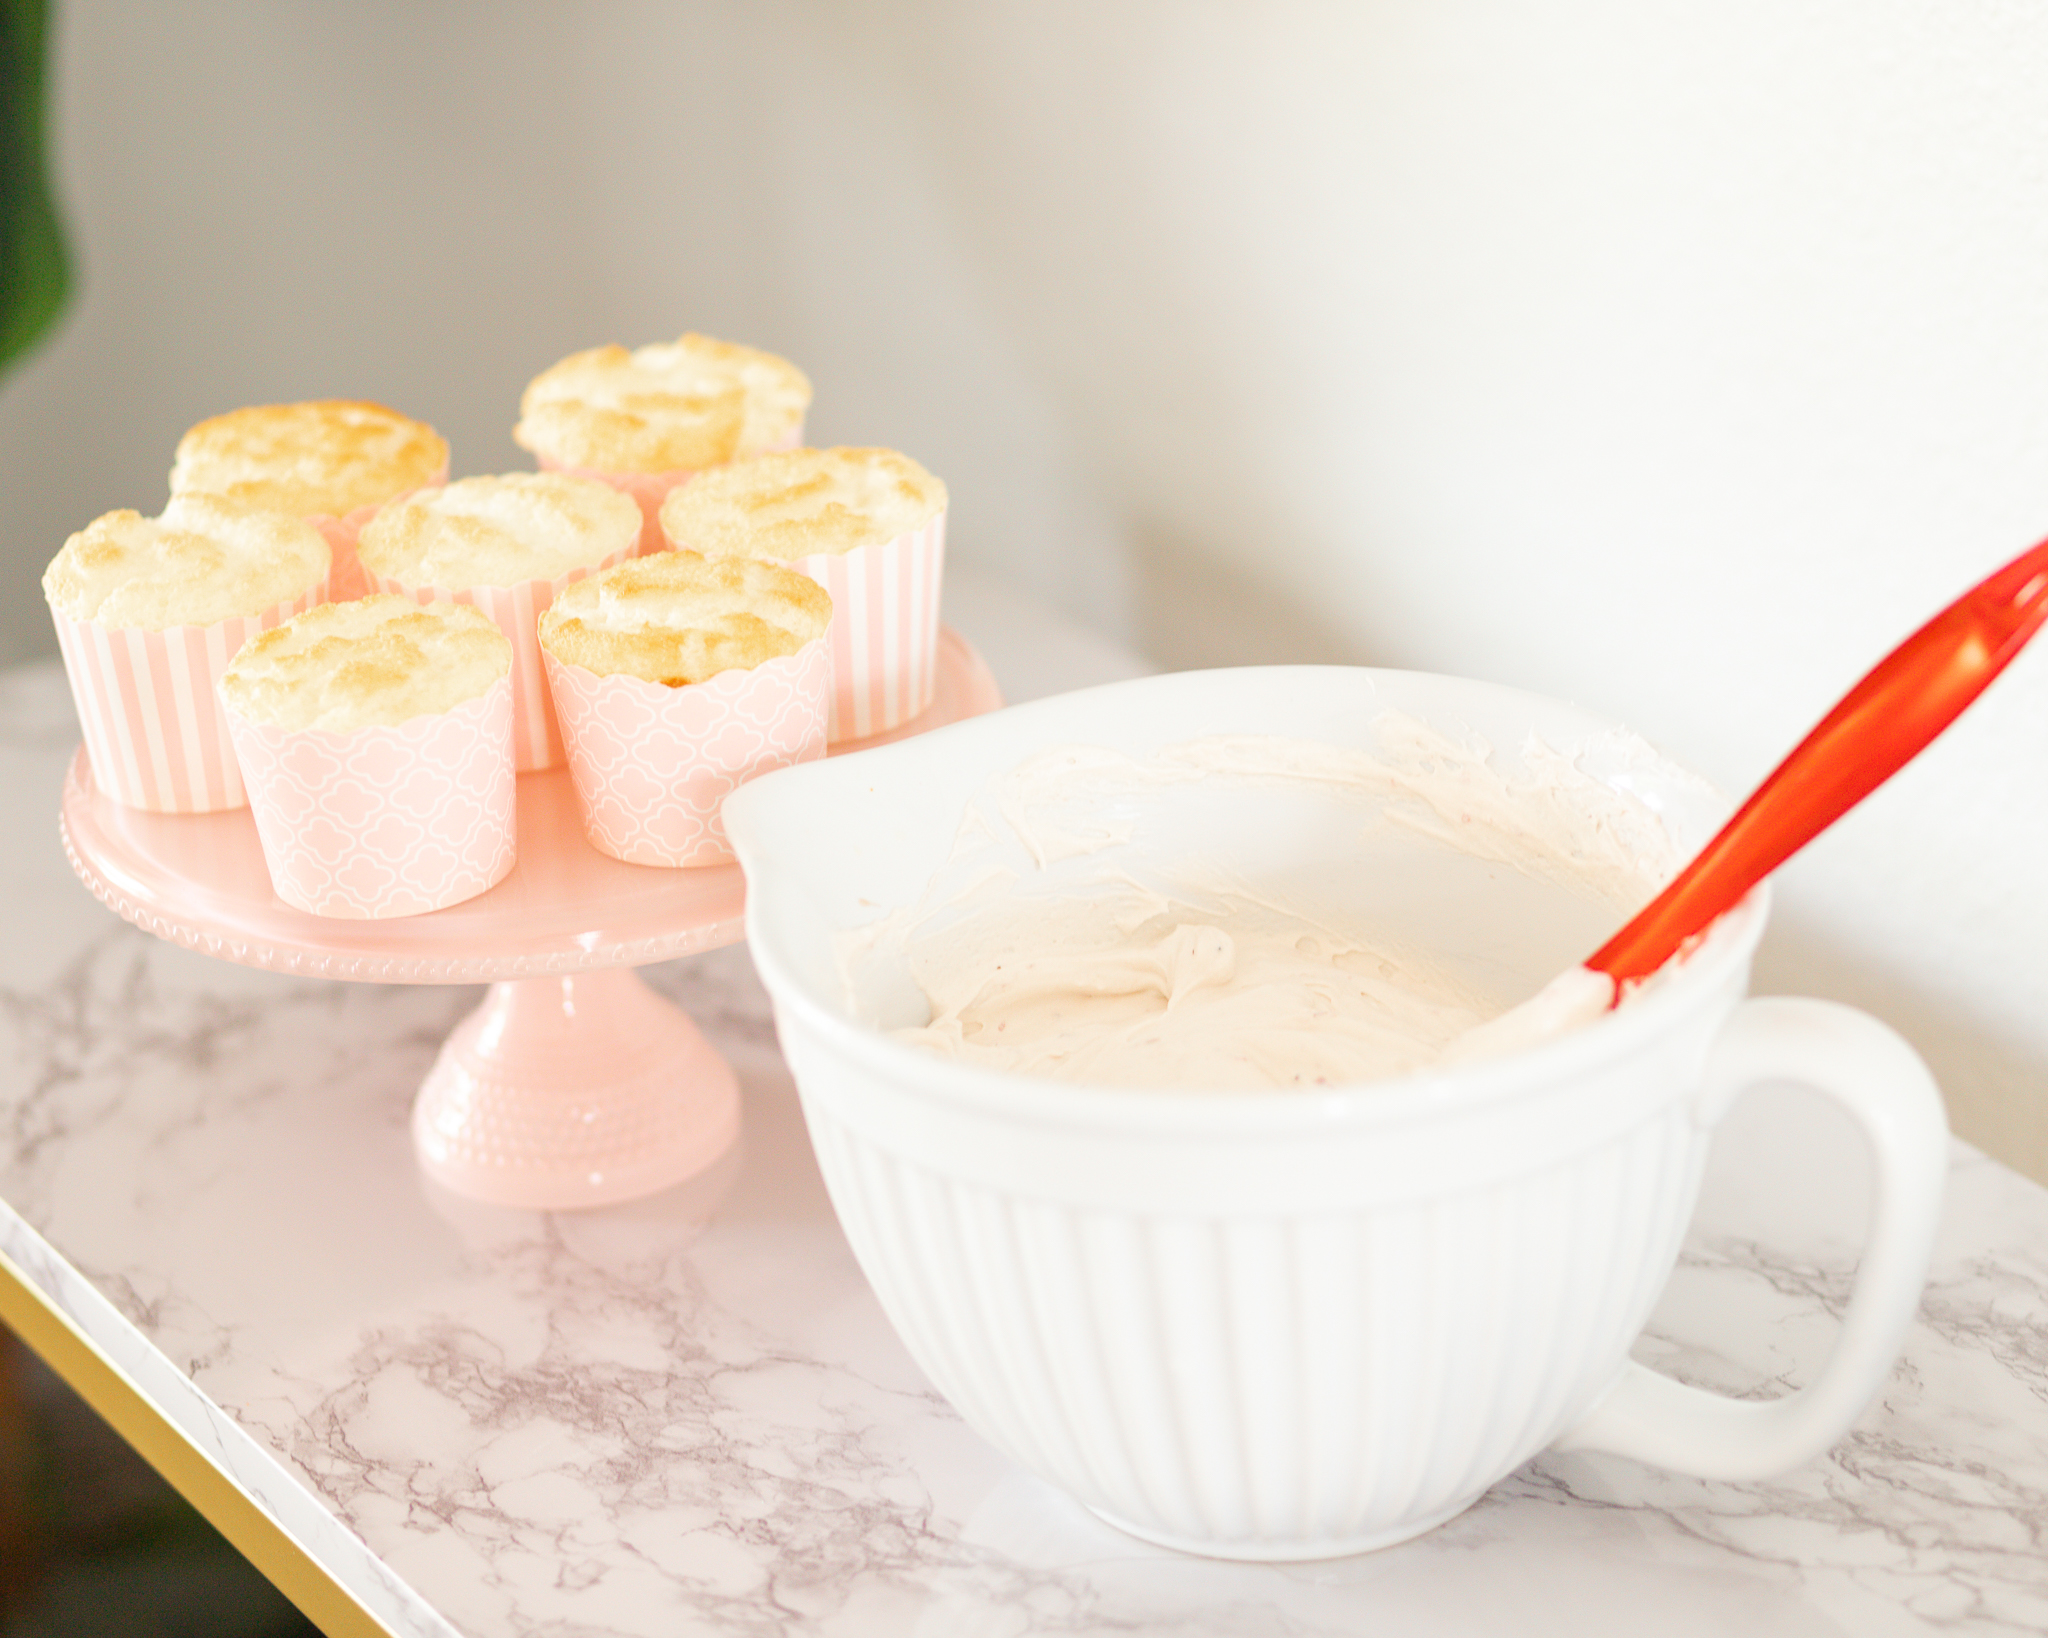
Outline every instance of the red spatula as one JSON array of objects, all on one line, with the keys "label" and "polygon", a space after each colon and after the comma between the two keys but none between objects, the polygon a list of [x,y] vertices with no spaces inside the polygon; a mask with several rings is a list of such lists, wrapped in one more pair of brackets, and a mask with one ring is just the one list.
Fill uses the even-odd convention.
[{"label": "red spatula", "polygon": [[1584,964],[1614,980],[1613,1006],[1626,984],[1654,972],[1775,868],[1904,765],[1966,708],[2048,619],[2048,541],[2043,541],[1980,583],[1910,636],[1861,681],[1782,762],[1722,829],[1662,892]]}]

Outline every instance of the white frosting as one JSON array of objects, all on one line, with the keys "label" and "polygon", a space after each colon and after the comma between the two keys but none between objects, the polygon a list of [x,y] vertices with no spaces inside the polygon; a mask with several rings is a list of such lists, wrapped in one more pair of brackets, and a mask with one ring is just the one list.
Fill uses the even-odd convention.
[{"label": "white frosting", "polygon": [[1617,998],[1616,983],[1610,975],[1581,965],[1564,970],[1532,996],[1459,1035],[1439,1056],[1445,1064],[1477,1062],[1507,1056],[1584,1026],[1615,1006]]},{"label": "white frosting", "polygon": [[1450,969],[1299,916],[1264,899],[1225,892],[1175,899],[1134,883],[1111,883],[1086,900],[1018,903],[919,946],[910,968],[932,1003],[933,1022],[903,1037],[993,1067],[1097,1084],[1214,1089],[1327,1085],[1417,1069],[1488,1015],[1486,1001]]},{"label": "white frosting", "polygon": [[[967,814],[950,863],[920,899],[854,935],[840,953],[852,989],[876,966],[900,968],[930,1002],[930,1022],[897,1031],[901,1038],[988,1068],[1099,1085],[1201,1089],[1283,1088],[1355,1083],[1518,1049],[1599,1015],[1613,992],[1605,977],[1580,970],[1543,984],[1667,880],[1678,854],[1660,820],[1632,796],[1580,771],[1572,758],[1532,741],[1505,772],[1482,745],[1459,745],[1391,711],[1374,723],[1381,754],[1273,738],[1213,738],[1167,747],[1143,763],[1093,747],[1063,747],[1012,770]],[[1333,871],[1446,883],[1442,909],[1363,915]],[[1525,920],[1562,917],[1548,949],[1541,929],[1515,929],[1521,970],[1506,979],[1481,958],[1501,942],[1489,914]],[[1174,803],[1195,819],[1192,831],[1158,819]],[[1296,839],[1321,810],[1320,842]]]}]

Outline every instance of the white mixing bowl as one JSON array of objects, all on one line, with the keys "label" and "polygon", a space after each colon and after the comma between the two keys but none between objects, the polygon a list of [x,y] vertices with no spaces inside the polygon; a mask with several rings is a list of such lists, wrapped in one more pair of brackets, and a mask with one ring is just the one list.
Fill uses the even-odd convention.
[{"label": "white mixing bowl", "polygon": [[[1450,1517],[1546,1446],[1611,1449],[1710,1477],[1752,1477],[1798,1465],[1836,1440],[1886,1375],[1924,1279],[1947,1157],[1941,1103],[1924,1066],[1894,1034],[1857,1012],[1816,1001],[1743,1001],[1767,900],[1753,893],[1665,980],[1590,1026],[1515,1056],[1358,1086],[1272,1094],[1094,1088],[978,1069],[895,1040],[882,1027],[923,1021],[919,994],[900,970],[862,970],[850,992],[840,973],[842,935],[918,898],[947,867],[964,810],[987,783],[1045,747],[1094,743],[1142,757],[1167,744],[1215,734],[1274,734],[1369,749],[1374,719],[1390,706],[1458,739],[1481,735],[1510,768],[1532,734],[1658,811],[1686,853],[1710,835],[1726,807],[1704,784],[1612,727],[1562,704],[1470,681],[1344,667],[1178,673],[1019,706],[883,749],[773,773],[733,795],[724,816],[748,879],[747,925],[830,1194],[857,1257],[911,1353],[970,1424],[1012,1457],[1135,1535],[1195,1552],[1260,1559],[1329,1557],[1399,1541]],[[1676,1259],[1716,1120],[1742,1090],[1770,1081],[1807,1083],[1847,1106],[1868,1133],[1879,1199],[1854,1301],[1833,1356],[1812,1385],[1778,1402],[1740,1403],[1686,1388],[1629,1361],[1628,1353]],[[1553,900],[1520,902],[1489,928],[1483,904],[1436,862],[1361,855],[1357,810],[1296,792],[1270,799],[1174,787],[1118,816],[1137,865],[1177,848],[1209,848],[1249,877],[1324,882],[1336,913],[1392,917],[1416,937],[1438,928],[1508,989],[1529,990],[1591,949],[1601,931]]]}]

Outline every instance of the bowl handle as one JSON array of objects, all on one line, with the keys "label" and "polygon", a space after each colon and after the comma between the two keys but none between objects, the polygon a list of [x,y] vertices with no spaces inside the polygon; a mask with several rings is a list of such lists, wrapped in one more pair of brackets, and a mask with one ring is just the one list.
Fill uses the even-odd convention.
[{"label": "bowl handle", "polygon": [[1710,1052],[1697,1110],[1699,1123],[1711,1128],[1742,1093],[1774,1083],[1803,1085],[1826,1095],[1856,1118],[1865,1133],[1875,1174],[1868,1239],[1836,1344],[1817,1378],[1795,1393],[1767,1401],[1742,1401],[1690,1387],[1632,1361],[1593,1410],[1554,1443],[1553,1450],[1614,1452],[1689,1475],[1724,1480],[1757,1479],[1795,1468],[1833,1445],[1868,1404],[1888,1374],[1919,1301],[1938,1225],[1948,1161],[1947,1129],[1939,1092],[1925,1064],[1896,1033],[1858,1010],[1813,999],[1769,998],[1746,1001],[1730,1019]]}]

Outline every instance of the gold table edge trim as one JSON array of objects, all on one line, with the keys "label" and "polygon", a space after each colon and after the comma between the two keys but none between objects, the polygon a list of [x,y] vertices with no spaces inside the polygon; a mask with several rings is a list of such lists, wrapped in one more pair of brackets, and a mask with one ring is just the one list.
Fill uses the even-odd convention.
[{"label": "gold table edge trim", "polygon": [[194,1441],[148,1399],[132,1380],[0,1249],[0,1320],[39,1356],[212,1525],[329,1638],[394,1638],[390,1629],[380,1622]]}]

